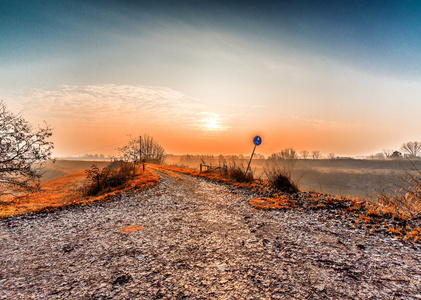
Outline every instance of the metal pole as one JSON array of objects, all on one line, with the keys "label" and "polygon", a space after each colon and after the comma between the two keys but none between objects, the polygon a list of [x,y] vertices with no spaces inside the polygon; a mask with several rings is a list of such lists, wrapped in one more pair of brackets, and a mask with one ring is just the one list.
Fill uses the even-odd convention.
[{"label": "metal pole", "polygon": [[248,166],[245,174],[247,174],[248,171],[253,157],[256,147],[256,146],[255,144],[249,163],[248,164]]}]

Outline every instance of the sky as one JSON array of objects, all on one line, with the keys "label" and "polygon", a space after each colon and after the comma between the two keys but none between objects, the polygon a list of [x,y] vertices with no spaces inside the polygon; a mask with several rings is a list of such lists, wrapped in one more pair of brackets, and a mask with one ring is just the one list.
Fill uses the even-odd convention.
[{"label": "sky", "polygon": [[59,157],[98,153],[112,155],[131,138],[146,134],[153,136],[170,154],[249,154],[253,149],[252,137],[259,134],[264,142],[255,150],[265,156],[291,146],[297,151],[319,151],[344,156],[368,155],[387,149],[399,149],[403,142],[421,140],[421,50],[421,1],[318,1],[197,1],[75,0],[69,1],[27,0],[13,1],[0,0],[0,97],[13,112],[19,113],[35,126],[46,122],[53,127],[54,155]]}]

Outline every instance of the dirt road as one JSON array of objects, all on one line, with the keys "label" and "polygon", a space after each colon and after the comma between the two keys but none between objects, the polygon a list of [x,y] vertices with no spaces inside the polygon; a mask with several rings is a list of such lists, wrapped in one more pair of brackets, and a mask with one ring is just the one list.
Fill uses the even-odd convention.
[{"label": "dirt road", "polygon": [[[0,221],[0,299],[421,299],[421,251],[416,245],[405,244],[389,236],[369,236],[363,231],[352,227],[340,220],[330,219],[325,222],[327,211],[265,211],[253,212],[246,202],[255,196],[247,192],[182,175],[177,179],[161,173],[161,180],[158,186],[148,191],[103,203],[66,209],[45,214],[20,216]],[[124,228],[138,229],[130,233],[121,233]]]}]

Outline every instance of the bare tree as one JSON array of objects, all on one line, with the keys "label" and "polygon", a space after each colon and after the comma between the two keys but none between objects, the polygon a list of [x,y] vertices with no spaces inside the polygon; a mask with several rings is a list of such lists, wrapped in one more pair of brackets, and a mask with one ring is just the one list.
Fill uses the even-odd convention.
[{"label": "bare tree", "polygon": [[158,163],[163,163],[165,160],[165,151],[163,147],[152,137],[146,134],[136,139],[131,139],[128,144],[118,149],[120,153],[121,157],[124,161],[131,161],[136,162],[140,160],[151,161],[155,161]]},{"label": "bare tree", "polygon": [[0,194],[3,194],[12,188],[20,187],[29,190],[39,187],[39,180],[42,174],[40,168],[42,163],[49,159],[52,153],[53,143],[46,140],[52,135],[52,130],[46,123],[44,127],[39,127],[35,129],[19,114],[14,114],[8,110],[4,102],[0,100]]},{"label": "bare tree", "polygon": [[335,153],[331,152],[333,153],[329,153],[327,157],[329,159],[335,159],[336,158]]},{"label": "bare tree", "polygon": [[316,150],[314,151],[312,151],[311,155],[312,159],[319,159],[321,158],[321,154],[320,151]]},{"label": "bare tree", "polygon": [[389,149],[383,149],[383,151],[382,151],[384,155],[386,158],[390,158],[393,153],[393,150]]},{"label": "bare tree", "polygon": [[385,159],[385,155],[384,152],[381,152],[374,154],[369,157],[370,159],[383,160]]},{"label": "bare tree", "polygon": [[294,169],[297,162],[298,156],[296,152],[293,148],[287,148],[283,150],[282,151],[271,154],[268,158],[268,162],[267,169],[271,170],[275,170],[285,175],[289,179],[291,179],[292,173]]},{"label": "bare tree", "polygon": [[404,152],[411,158],[414,158],[421,154],[421,142],[414,141],[416,142],[407,142],[403,144],[402,143],[401,150]]},{"label": "bare tree", "polygon": [[301,156],[301,158],[306,159],[308,158],[310,154],[309,151],[305,150],[304,150],[300,152]]}]

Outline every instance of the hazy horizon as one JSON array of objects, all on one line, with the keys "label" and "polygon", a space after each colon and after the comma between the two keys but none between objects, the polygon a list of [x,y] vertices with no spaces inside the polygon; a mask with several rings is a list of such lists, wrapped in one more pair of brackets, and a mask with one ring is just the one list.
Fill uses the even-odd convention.
[{"label": "hazy horizon", "polygon": [[35,1],[1,1],[0,37],[0,97],[13,112],[20,113],[35,126],[45,121],[53,127],[54,155],[59,157],[80,155],[94,151],[108,155],[116,155],[115,149],[129,139],[146,133],[156,138],[168,153],[251,154],[253,136],[260,135],[264,141],[257,151],[265,156],[291,146],[298,152],[304,150],[347,156],[369,155],[387,149],[398,150],[402,143],[421,139],[419,132],[421,104],[421,40],[419,34],[421,27],[421,5],[415,1],[304,1],[296,2],[274,1],[216,1],[204,3],[197,1],[137,1],[97,0],[62,2],[45,0]]}]

